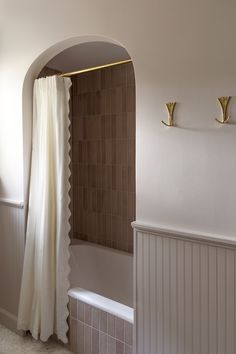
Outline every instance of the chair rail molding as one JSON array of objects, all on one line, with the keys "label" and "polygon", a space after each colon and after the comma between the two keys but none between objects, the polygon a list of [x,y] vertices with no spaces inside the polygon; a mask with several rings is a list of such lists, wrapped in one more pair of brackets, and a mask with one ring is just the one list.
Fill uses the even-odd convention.
[{"label": "chair rail molding", "polygon": [[176,238],[180,240],[186,240],[194,242],[207,243],[220,244],[218,245],[222,246],[236,247],[236,236],[234,237],[226,236],[215,234],[198,232],[194,231],[190,231],[177,229],[167,228],[161,225],[154,225],[144,222],[135,221],[131,223],[134,231],[139,232],[155,235],[163,237]]}]

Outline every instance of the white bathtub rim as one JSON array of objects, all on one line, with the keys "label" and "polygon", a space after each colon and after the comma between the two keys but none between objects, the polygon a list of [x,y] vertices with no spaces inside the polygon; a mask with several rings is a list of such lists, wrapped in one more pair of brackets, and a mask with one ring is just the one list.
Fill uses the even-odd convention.
[{"label": "white bathtub rim", "polygon": [[100,295],[90,291],[83,289],[79,287],[74,287],[68,291],[68,295],[73,298],[79,300],[97,308],[110,314],[120,318],[132,324],[134,323],[134,309],[130,307],[112,300]]},{"label": "white bathtub rim", "polygon": [[99,249],[99,250],[108,252],[109,251],[110,253],[122,255],[128,258],[134,259],[133,258],[133,253],[128,252],[112,248],[109,248],[105,246],[87,241],[82,240],[73,238],[71,241],[70,245],[70,249],[72,247],[85,246],[89,246],[93,248]]}]

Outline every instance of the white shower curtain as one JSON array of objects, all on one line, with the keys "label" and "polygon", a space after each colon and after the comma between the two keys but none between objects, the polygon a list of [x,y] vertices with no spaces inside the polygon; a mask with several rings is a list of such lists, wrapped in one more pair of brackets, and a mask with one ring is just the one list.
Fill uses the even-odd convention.
[{"label": "white shower curtain", "polygon": [[53,333],[66,344],[68,327],[67,323],[68,311],[67,307],[68,301],[67,293],[69,285],[68,279],[69,267],[69,232],[70,228],[69,221],[70,214],[69,207],[70,200],[69,195],[70,186],[69,182],[70,172],[69,168],[70,158],[69,153],[70,147],[69,142],[70,136],[69,127],[70,123],[69,116],[69,91],[71,84],[71,79],[55,76],[35,80],[34,91],[33,132],[31,174],[26,244],[21,291],[18,316],[18,329],[29,330],[35,339],[47,340]]}]

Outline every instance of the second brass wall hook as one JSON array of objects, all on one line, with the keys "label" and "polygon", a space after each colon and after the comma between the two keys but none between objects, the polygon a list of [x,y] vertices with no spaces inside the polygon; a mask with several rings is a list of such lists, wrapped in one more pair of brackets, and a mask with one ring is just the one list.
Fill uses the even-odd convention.
[{"label": "second brass wall hook", "polygon": [[223,96],[219,98],[218,99],[218,100],[220,104],[222,112],[222,116],[220,120],[216,118],[215,120],[222,124],[224,124],[228,122],[230,118],[230,116],[228,116],[228,108],[229,102],[231,98],[230,96]]},{"label": "second brass wall hook", "polygon": [[174,124],[174,111],[176,104],[176,102],[170,102],[166,104],[166,105],[168,112],[168,119],[167,123],[162,120],[161,122],[165,125],[168,126],[173,126]]}]

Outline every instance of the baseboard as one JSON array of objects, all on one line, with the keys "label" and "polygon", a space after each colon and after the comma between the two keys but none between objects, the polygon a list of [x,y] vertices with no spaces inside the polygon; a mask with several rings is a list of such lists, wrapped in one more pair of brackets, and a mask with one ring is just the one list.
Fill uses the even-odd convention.
[{"label": "baseboard", "polygon": [[20,333],[17,330],[17,317],[6,310],[1,308],[0,309],[0,324],[1,324],[11,330],[17,333]]}]

